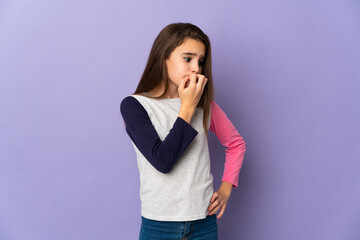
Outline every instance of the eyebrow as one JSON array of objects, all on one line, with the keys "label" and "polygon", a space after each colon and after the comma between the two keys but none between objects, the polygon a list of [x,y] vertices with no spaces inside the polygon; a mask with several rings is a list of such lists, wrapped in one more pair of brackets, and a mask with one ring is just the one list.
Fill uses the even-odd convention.
[{"label": "eyebrow", "polygon": [[[183,52],[185,53],[181,53],[185,55],[198,56],[196,53],[187,52]],[[200,57],[204,58],[206,57],[202,55]]]}]

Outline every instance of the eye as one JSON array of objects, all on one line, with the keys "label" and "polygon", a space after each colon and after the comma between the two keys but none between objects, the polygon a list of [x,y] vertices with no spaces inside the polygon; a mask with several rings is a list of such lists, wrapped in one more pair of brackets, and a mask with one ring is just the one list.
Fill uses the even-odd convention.
[{"label": "eye", "polygon": [[[191,60],[191,58],[190,57],[186,57],[183,59],[187,62],[190,62]],[[202,66],[204,64],[204,60],[202,60],[197,63]]]}]

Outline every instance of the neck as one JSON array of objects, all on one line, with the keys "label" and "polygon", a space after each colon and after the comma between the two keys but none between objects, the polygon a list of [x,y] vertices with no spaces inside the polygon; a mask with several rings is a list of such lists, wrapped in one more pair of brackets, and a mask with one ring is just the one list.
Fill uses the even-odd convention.
[{"label": "neck", "polygon": [[[168,91],[165,96],[165,98],[179,98],[178,90],[178,86],[171,82],[170,81]],[[154,89],[153,90],[148,92],[151,96],[155,96],[156,97],[161,95],[164,90],[164,86],[162,85],[161,87]]]}]

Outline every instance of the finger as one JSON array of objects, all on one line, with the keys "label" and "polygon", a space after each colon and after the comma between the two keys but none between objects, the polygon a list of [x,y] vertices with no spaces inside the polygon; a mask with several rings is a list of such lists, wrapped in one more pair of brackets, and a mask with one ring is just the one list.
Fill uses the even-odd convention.
[{"label": "finger", "polygon": [[205,78],[205,76],[200,74],[196,74],[198,79],[197,82],[197,86],[200,86],[201,87]]},{"label": "finger", "polygon": [[212,197],[210,201],[211,204],[218,196],[218,193],[216,192],[214,192]]},{"label": "finger", "polygon": [[210,201],[210,206],[209,204],[208,211],[209,211],[215,206],[217,205],[213,203],[216,199],[217,197],[217,193],[215,192],[212,197]]},{"label": "finger", "polygon": [[202,90],[204,88],[208,80],[206,77],[203,82],[201,88],[202,86]]},{"label": "finger", "polygon": [[221,216],[222,218],[222,216],[224,213],[226,206],[226,204],[224,204],[223,207],[222,207],[220,212],[218,216],[217,217],[218,220]]},{"label": "finger", "polygon": [[222,203],[223,203],[223,201],[221,197],[219,195],[219,197],[215,199],[213,203],[208,207],[208,211],[210,211],[218,205]]},{"label": "finger", "polygon": [[221,195],[219,195],[217,199],[216,197],[216,200],[209,206],[208,210],[209,212],[213,210],[212,209],[216,207],[216,206],[220,206],[221,207],[224,203],[225,205],[225,203]]},{"label": "finger", "polygon": [[217,203],[215,207],[211,210],[210,211],[209,210],[210,214],[215,213],[225,204],[223,200],[221,200],[217,199],[214,203],[214,204]]},{"label": "finger", "polygon": [[208,209],[208,212],[210,212],[220,204],[221,203],[217,200],[215,200],[214,203],[211,204]]},{"label": "finger", "polygon": [[211,215],[216,214],[221,207],[219,204],[218,206],[211,211],[210,210],[209,215]]},{"label": "finger", "polygon": [[179,85],[178,90],[183,90],[185,87],[186,82],[187,78],[188,77],[186,77],[182,79]]},{"label": "finger", "polygon": [[189,87],[191,87],[195,88],[196,86],[197,75],[196,74],[192,74],[190,77],[190,82]]},{"label": "finger", "polygon": [[187,88],[189,84],[189,76],[186,76],[184,82],[185,80],[184,87],[185,88]]}]

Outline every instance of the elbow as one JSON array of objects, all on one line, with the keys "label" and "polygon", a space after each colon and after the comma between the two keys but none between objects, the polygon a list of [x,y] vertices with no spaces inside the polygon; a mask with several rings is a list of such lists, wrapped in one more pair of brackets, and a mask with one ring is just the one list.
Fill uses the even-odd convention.
[{"label": "elbow", "polygon": [[166,174],[170,172],[172,168],[169,166],[165,166],[167,165],[163,166],[158,166],[157,169],[159,172]]},{"label": "elbow", "polygon": [[241,140],[240,146],[241,144],[241,148],[243,152],[246,152],[246,144],[243,138]]},{"label": "elbow", "polygon": [[237,144],[236,144],[240,151],[241,151],[245,152],[246,150],[246,143],[243,137],[239,134],[239,135],[238,139]]},{"label": "elbow", "polygon": [[246,144],[243,138],[241,137],[239,137],[230,144],[229,144],[228,148],[231,149],[236,149],[236,151],[238,151],[245,152],[246,150]]},{"label": "elbow", "polygon": [[169,173],[171,169],[169,168],[162,168],[164,169],[159,169],[160,172],[165,174]]},{"label": "elbow", "polygon": [[157,169],[155,170],[157,170],[162,173],[166,174],[170,172],[173,166],[171,166],[169,162],[168,162],[163,159],[154,159],[156,160],[152,162],[156,163],[152,165]]},{"label": "elbow", "polygon": [[175,162],[176,162],[175,158],[176,158],[173,154],[166,152],[162,151],[158,151],[153,153],[152,158],[153,166],[160,172],[165,174],[169,173],[172,169]]}]

